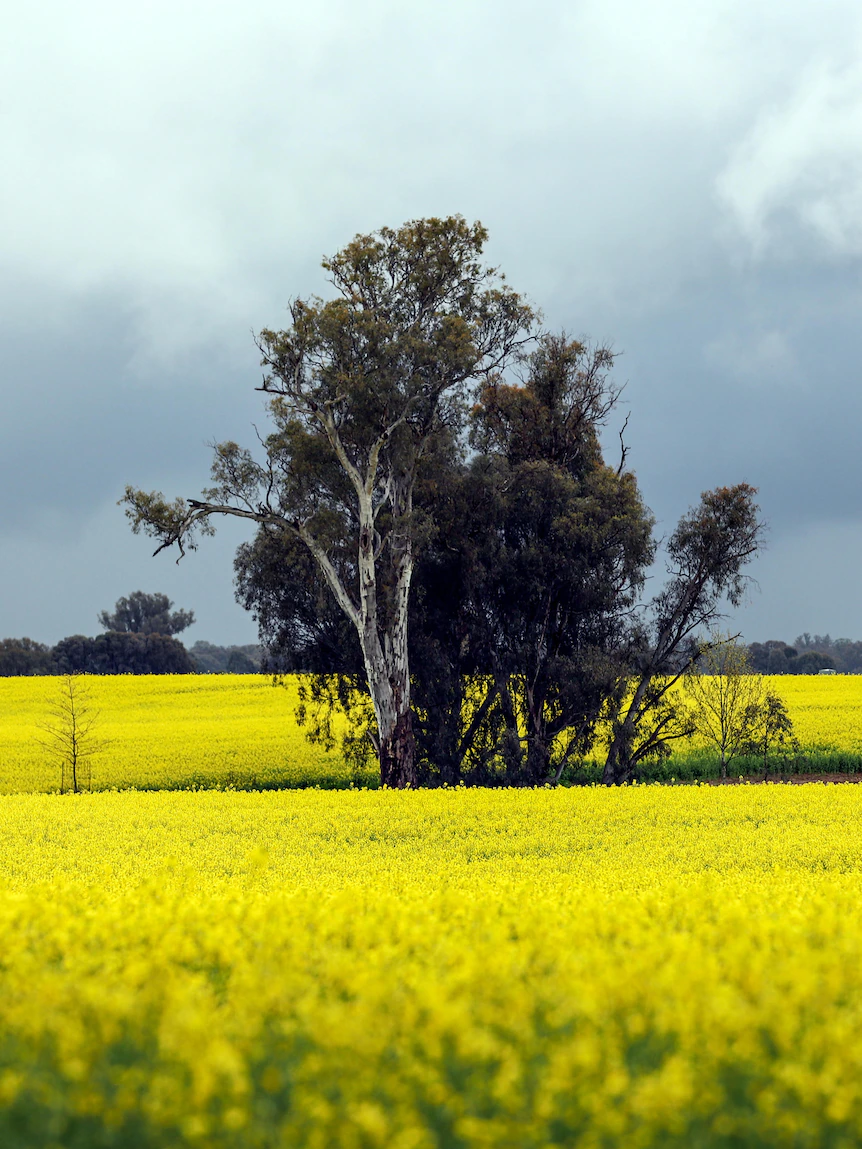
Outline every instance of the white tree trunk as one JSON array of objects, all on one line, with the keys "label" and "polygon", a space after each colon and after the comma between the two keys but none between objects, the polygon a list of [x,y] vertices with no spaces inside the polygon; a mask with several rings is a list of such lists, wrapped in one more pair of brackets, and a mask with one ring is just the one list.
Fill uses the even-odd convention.
[{"label": "white tree trunk", "polygon": [[360,498],[359,574],[360,588],[360,605],[357,628],[378,729],[381,784],[400,788],[415,785],[417,781],[411,707],[408,650],[408,605],[413,566],[412,546],[408,537],[403,540],[397,568],[393,618],[381,641],[377,594],[376,567],[374,551],[374,516],[370,496]]}]

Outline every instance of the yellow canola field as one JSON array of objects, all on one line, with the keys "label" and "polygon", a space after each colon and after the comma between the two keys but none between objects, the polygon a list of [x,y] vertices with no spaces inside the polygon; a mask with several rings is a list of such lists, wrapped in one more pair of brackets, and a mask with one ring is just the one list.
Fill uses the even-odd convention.
[{"label": "yellow canola field", "polygon": [[[308,743],[296,721],[298,678],[288,678],[286,686],[273,687],[270,677],[237,675],[86,677],[96,709],[101,712],[98,735],[110,745],[92,764],[93,789],[236,786],[245,788],[348,783],[351,777],[337,750],[330,753]],[[59,688],[56,677],[0,678],[0,794],[59,790],[60,773],[39,744],[39,723],[44,721]],[[862,754],[862,676],[779,676],[766,680],[785,700],[804,750],[830,749]],[[377,773],[371,769],[353,777],[358,785],[370,783]]]},{"label": "yellow canola field", "polygon": [[12,1147],[310,1149],[542,1149],[552,1146],[848,1148],[862,1143],[862,792],[857,786],[765,786],[551,790],[319,791],[22,795],[0,799],[0,1144]]},{"label": "yellow canola field", "polygon": [[862,754],[862,675],[807,676],[783,675],[764,677],[765,684],[783,699],[793,720],[795,731],[804,749],[820,748]]},{"label": "yellow canola field", "polygon": [[[95,735],[109,744],[92,762],[92,787],[97,790],[134,787],[151,789],[202,786],[267,787],[349,781],[340,755],[309,744],[295,719],[298,685],[294,677],[284,686],[273,686],[271,677],[252,675],[157,675],[149,676],[83,676],[99,718]],[[39,743],[40,729],[58,695],[61,679],[50,677],[0,678],[0,794],[59,791],[60,771]]]}]

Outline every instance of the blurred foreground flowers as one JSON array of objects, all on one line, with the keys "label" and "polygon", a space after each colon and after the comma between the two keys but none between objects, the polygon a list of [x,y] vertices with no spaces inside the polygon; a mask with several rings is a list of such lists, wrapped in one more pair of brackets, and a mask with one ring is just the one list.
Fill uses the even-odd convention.
[{"label": "blurred foreground flowers", "polygon": [[5,797],[0,804],[0,1138],[3,1147],[346,1147],[743,1146],[854,1146],[862,1142],[862,794],[857,786],[762,787],[540,791],[145,793]]}]

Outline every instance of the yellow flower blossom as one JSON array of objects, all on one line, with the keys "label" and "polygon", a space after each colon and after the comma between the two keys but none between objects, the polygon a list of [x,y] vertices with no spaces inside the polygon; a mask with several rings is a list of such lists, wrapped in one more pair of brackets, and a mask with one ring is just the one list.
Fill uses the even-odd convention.
[{"label": "yellow flower blossom", "polygon": [[0,807],[0,1144],[263,1149],[270,1146],[538,1149],[550,1146],[853,1146],[862,1143],[862,794],[858,787],[768,785],[745,788],[698,787],[553,790],[191,792],[5,796]]}]

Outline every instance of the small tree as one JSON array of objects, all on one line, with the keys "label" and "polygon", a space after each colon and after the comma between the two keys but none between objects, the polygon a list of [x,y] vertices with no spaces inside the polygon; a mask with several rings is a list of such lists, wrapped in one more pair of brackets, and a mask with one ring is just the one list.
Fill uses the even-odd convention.
[{"label": "small tree", "polygon": [[128,598],[122,597],[116,601],[114,612],[102,611],[99,615],[99,623],[105,631],[142,634],[156,634],[171,636],[179,633],[195,622],[193,611],[180,610],[170,613],[174,603],[163,593],[150,594],[136,590]]},{"label": "small tree", "polygon": [[762,758],[764,781],[768,776],[770,759],[778,755],[785,766],[790,755],[795,758],[799,751],[799,743],[794,733],[792,719],[783,700],[771,690],[767,690],[756,715],[747,751]]},{"label": "small tree", "polygon": [[690,667],[684,678],[684,687],[690,703],[693,730],[719,751],[721,776],[726,779],[728,762],[749,748],[764,707],[762,677],[752,672],[746,648],[738,645],[731,636],[716,634],[702,651],[699,661]]},{"label": "small tree", "polygon": [[667,753],[670,741],[688,736],[692,730],[673,693],[677,683],[702,654],[693,636],[716,625],[724,602],[740,606],[748,580],[741,570],[759,552],[764,528],[754,498],[757,491],[746,482],[701,493],[700,503],[683,516],[666,544],[668,581],[651,603],[647,625],[634,629],[628,660],[630,670],[620,678],[608,708],[611,736],[602,781],[610,786],[631,780],[640,762]]},{"label": "small tree", "polygon": [[91,759],[106,747],[108,743],[95,736],[100,713],[93,708],[89,686],[80,675],[66,674],[59,679],[56,699],[50,710],[48,719],[38,725],[46,736],[37,740],[61,767],[60,793],[66,793],[70,788],[73,793],[91,789]]}]

